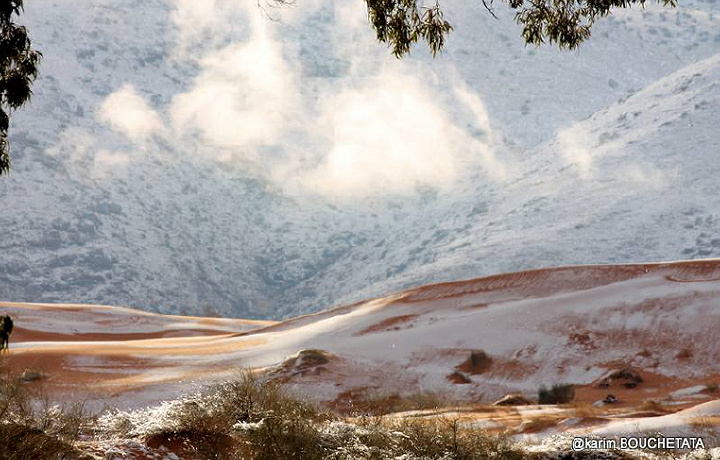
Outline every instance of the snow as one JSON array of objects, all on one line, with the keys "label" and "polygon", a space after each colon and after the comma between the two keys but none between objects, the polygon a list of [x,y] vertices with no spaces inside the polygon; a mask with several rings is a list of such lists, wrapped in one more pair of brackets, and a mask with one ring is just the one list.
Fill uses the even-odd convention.
[{"label": "snow", "polygon": [[197,330],[224,332],[244,332],[254,328],[270,325],[274,323],[267,321],[259,321],[217,318],[182,317],[164,316],[129,308],[92,305],[62,304],[20,304],[8,302],[0,302],[0,307],[14,316],[19,327],[39,331],[60,334],[144,334],[164,332],[176,332],[180,334]]},{"label": "snow", "polygon": [[[5,229],[0,264],[0,298],[19,301],[123,304],[152,311],[201,314],[208,305],[227,317],[279,318],[381,295],[420,284],[568,263],[606,263],[712,257],[720,255],[716,151],[720,141],[717,128],[718,72],[717,3],[689,0],[672,10],[654,5],[617,12],[595,25],[592,39],[576,53],[524,46],[510,12],[498,4],[496,20],[474,2],[463,0],[446,6],[455,30],[442,56],[433,61],[421,47],[400,64],[375,42],[362,5],[319,0],[280,12],[282,21],[267,23],[268,52],[279,49],[277,80],[290,82],[295,105],[280,104],[287,123],[280,140],[263,146],[249,162],[219,161],[253,149],[219,147],[201,135],[172,133],[173,106],[209,74],[205,63],[219,57],[225,46],[241,47],[250,42],[263,13],[238,2],[214,2],[195,25],[213,29],[213,35],[181,27],[185,2],[154,0],[139,5],[117,1],[56,2],[40,0],[28,4],[22,19],[44,57],[31,105],[13,115],[11,134],[13,174],[0,180],[1,228]],[[320,118],[325,106],[339,100],[375,101],[378,87],[402,87],[412,101],[431,99],[427,109],[453,128],[439,133],[455,145],[487,145],[487,149],[415,153],[393,180],[375,180],[367,189],[387,189],[425,162],[453,161],[457,175],[405,196],[392,193],[349,200],[290,190],[266,173],[302,149],[308,170],[328,159],[332,140],[317,134],[330,120]],[[166,128],[135,142],[105,123],[104,107],[119,92],[141,98],[145,118]],[[205,39],[182,53],[182,41],[196,37]],[[250,130],[237,129],[230,118],[232,139]],[[243,93],[243,85],[231,86],[223,94]],[[207,119],[228,119],[208,109]],[[629,323],[641,327],[645,318],[636,316]],[[311,119],[311,127],[296,122]]]},{"label": "snow", "polygon": [[671,397],[676,398],[698,396],[698,393],[702,392],[707,387],[704,385],[696,385],[694,386],[685,388],[675,391],[670,394]]},{"label": "snow", "polygon": [[606,425],[600,427],[592,428],[588,433],[600,436],[616,436],[632,434],[634,435],[662,433],[665,436],[689,436],[698,431],[692,426],[691,420],[703,417],[720,416],[720,400],[716,400],[698,405],[694,407],[673,414],[655,417],[631,420],[612,421]]},{"label": "snow", "polygon": [[[102,317],[78,307],[66,324],[78,334],[100,331],[102,339],[33,340],[33,333],[43,333],[62,308],[14,305],[19,318],[34,317],[31,323],[18,322],[28,337],[10,343],[14,356],[27,360],[51,350],[71,368],[102,375],[110,386],[126,385],[141,390],[146,383],[175,382],[178,391],[186,384],[207,383],[225,378],[237,367],[275,369],[302,349],[318,349],[329,353],[328,373],[290,381],[293,389],[318,401],[330,401],[340,392],[356,388],[381,388],[383,392],[439,391],[488,402],[513,392],[535,394],[540,386],[558,383],[588,384],[620,366],[638,368],[669,377],[697,381],[720,372],[715,357],[718,351],[714,333],[720,320],[714,301],[720,290],[720,261],[634,265],[569,267],[506,275],[450,284],[433,285],[318,313],[254,329],[240,320],[220,324],[230,333],[195,335],[193,329],[183,329],[190,337],[158,337],[126,336],[132,315],[118,309],[117,327],[110,308]],[[451,385],[446,378],[470,356],[470,350],[484,350],[493,360],[489,371],[471,376],[471,384]],[[175,331],[175,322],[204,329],[208,320],[142,315],[153,320],[152,325]],[[686,347],[693,352],[689,359],[677,360],[677,349]],[[696,387],[674,392],[673,396],[680,397],[700,390]],[[653,360],[637,360],[640,350],[652,354]],[[158,330],[145,324],[137,330],[147,334]],[[637,328],[638,317],[647,328]],[[114,359],[130,360],[118,366]],[[587,338],[576,342],[576,334]],[[149,387],[150,397],[157,390]]]}]

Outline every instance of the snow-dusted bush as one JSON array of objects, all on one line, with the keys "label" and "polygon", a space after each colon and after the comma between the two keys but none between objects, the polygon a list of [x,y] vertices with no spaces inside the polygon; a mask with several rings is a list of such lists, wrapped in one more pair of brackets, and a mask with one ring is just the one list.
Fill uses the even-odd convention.
[{"label": "snow-dusted bush", "polygon": [[504,438],[488,436],[479,430],[460,428],[457,420],[427,421],[423,422],[400,419],[391,422],[381,418],[370,417],[353,424],[319,412],[308,404],[286,394],[276,385],[254,379],[247,373],[238,379],[218,386],[204,394],[195,394],[148,409],[107,414],[98,420],[98,429],[107,435],[122,438],[132,437],[165,441],[181,441],[192,447],[194,453],[210,452],[221,453],[220,458],[244,458],[257,460],[292,459],[314,460],[431,459],[483,460],[521,458]]}]

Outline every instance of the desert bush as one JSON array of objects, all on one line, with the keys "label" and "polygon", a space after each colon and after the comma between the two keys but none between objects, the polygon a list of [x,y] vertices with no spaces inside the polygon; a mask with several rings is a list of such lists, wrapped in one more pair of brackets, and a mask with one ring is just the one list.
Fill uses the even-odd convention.
[{"label": "desert bush", "polygon": [[381,417],[362,417],[359,423],[348,423],[328,414],[320,412],[310,405],[287,394],[278,385],[253,378],[250,374],[244,374],[239,379],[219,385],[204,394],[197,394],[150,409],[130,412],[117,412],[101,417],[98,423],[104,432],[123,438],[133,437],[143,439],[150,446],[172,445],[181,457],[185,455],[203,459],[243,458],[256,460],[287,459],[330,460],[378,460],[390,458],[421,459],[509,459],[520,458],[504,438],[488,436],[478,430],[461,428],[458,421],[423,422],[404,418],[393,418],[391,422]]},{"label": "desert bush", "polygon": [[42,385],[28,386],[21,377],[4,370],[0,376],[0,458],[11,460],[63,458],[67,459],[80,458],[80,454],[72,445],[78,438],[81,432],[89,426],[91,418],[85,415],[84,407],[81,403],[61,405],[53,403],[47,395]]},{"label": "desert bush", "polygon": [[378,416],[393,413],[417,410],[436,409],[454,404],[453,399],[436,392],[423,391],[404,395],[392,392],[363,391],[361,392],[354,392],[347,396],[353,398],[349,400],[345,399],[336,400],[333,406],[335,412],[342,415],[357,416]]},{"label": "desert bush", "polygon": [[599,408],[589,403],[576,403],[573,405],[572,412],[574,417],[578,417],[585,418],[601,416],[604,412]]},{"label": "desert bush", "polygon": [[0,375],[0,420],[10,423],[23,423],[31,418],[31,413],[30,398],[27,390],[18,379],[8,372],[3,372]]},{"label": "desert bush", "polygon": [[468,374],[475,375],[481,374],[487,371],[491,368],[493,361],[491,357],[483,350],[476,349],[470,351],[470,356],[462,363],[455,367],[456,370],[461,371]]},{"label": "desert bush", "polygon": [[663,414],[668,413],[668,409],[659,401],[650,399],[651,400],[644,400],[642,404],[638,408],[642,411],[651,412]]},{"label": "desert bush", "polygon": [[82,456],[71,444],[60,440],[60,439],[41,430],[30,426],[12,423],[0,423],[0,458],[7,460],[72,459],[78,459]]},{"label": "desert bush", "polygon": [[462,427],[462,418],[425,420],[410,418],[394,418],[389,420],[385,418],[368,417],[359,420],[354,424],[338,421],[325,422],[320,428],[321,437],[319,441],[323,447],[322,456],[317,458],[337,460],[384,460],[390,458],[400,458],[408,460],[432,459],[455,460],[498,460],[502,459],[511,460],[523,458],[522,453],[513,447],[505,436],[491,436],[477,429]]},{"label": "desert bush", "polygon": [[246,429],[243,458],[252,458],[256,460],[297,459],[319,460],[325,458],[325,451],[330,447],[329,443],[325,442],[320,432],[312,420],[307,419],[294,412],[288,413],[271,413],[266,415],[250,429]]},{"label": "desert bush", "polygon": [[489,355],[482,350],[472,350],[470,357],[471,365],[475,368],[479,368],[488,367],[493,362]]},{"label": "desert bush", "polygon": [[564,404],[572,402],[575,396],[574,387],[572,384],[555,384],[549,389],[543,386],[538,390],[538,404]]},{"label": "desert bush", "polygon": [[407,455],[411,458],[470,460],[481,459],[485,460],[504,459],[510,460],[523,458],[521,452],[514,448],[504,436],[492,436],[480,430],[461,426],[462,419],[442,419],[432,422],[409,419],[402,419],[392,427],[399,439],[395,455]]},{"label": "desert bush", "polygon": [[461,403],[457,399],[441,393],[440,392],[426,391],[409,394],[403,397],[404,404],[400,411],[436,409],[449,406],[457,406]]},{"label": "desert bush", "polygon": [[157,407],[138,411],[108,413],[99,419],[98,428],[104,435],[119,438],[143,438],[147,444],[170,444],[178,446],[183,454],[190,454],[205,459],[244,458],[262,459],[277,458],[314,458],[316,436],[313,432],[313,423],[323,419],[312,406],[289,396],[278,385],[256,379],[249,373],[243,373],[237,378],[213,387],[203,394],[199,393],[163,403]]}]

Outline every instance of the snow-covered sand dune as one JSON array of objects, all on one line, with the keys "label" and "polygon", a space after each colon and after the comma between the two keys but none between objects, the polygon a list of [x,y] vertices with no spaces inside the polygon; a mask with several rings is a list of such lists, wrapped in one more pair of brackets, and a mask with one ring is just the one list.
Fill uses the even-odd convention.
[{"label": "snow-covered sand dune", "polygon": [[[720,347],[716,336],[720,321],[720,260],[652,264],[580,266],[529,271],[422,287],[277,323],[160,316],[122,308],[72,305],[0,304],[0,313],[11,312],[18,320],[8,359],[14,369],[31,368],[44,372],[46,385],[62,394],[119,398],[126,405],[144,404],[190,390],[193,384],[218,380],[243,367],[267,369],[297,391],[319,401],[331,402],[348,394],[365,392],[410,394],[429,390],[476,402],[490,400],[513,390],[533,395],[539,386],[563,382],[579,384],[578,398],[591,401],[612,390],[622,402],[640,402],[645,399],[672,398],[685,405],[701,402],[704,397],[684,396],[683,388],[708,384],[720,378]],[[599,388],[592,384],[610,370],[629,367],[642,374],[644,382],[636,388]],[[481,363],[472,363],[471,351],[483,350]]]}]

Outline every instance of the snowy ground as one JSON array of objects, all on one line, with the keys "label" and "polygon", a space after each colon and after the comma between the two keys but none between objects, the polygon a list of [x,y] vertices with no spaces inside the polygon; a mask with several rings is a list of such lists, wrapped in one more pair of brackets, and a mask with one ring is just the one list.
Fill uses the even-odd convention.
[{"label": "snowy ground", "polygon": [[[433,392],[470,404],[488,403],[510,392],[521,392],[532,399],[541,385],[575,383],[577,404],[590,405],[612,392],[620,402],[599,411],[633,412],[651,400],[672,413],[716,398],[712,385],[720,380],[716,334],[720,319],[716,303],[720,289],[720,260],[653,264],[569,267],[507,274],[467,281],[427,286],[278,323],[158,316],[122,308],[17,304],[3,304],[0,313],[9,312],[17,317],[17,335],[13,337],[8,361],[15,370],[29,368],[41,372],[47,388],[64,398],[104,401],[125,408],[140,407],[196,390],[203,385],[229,377],[240,368],[264,369],[297,393],[333,408],[351,402],[353,398]],[[675,432],[687,419],[668,416],[639,421],[628,419],[599,427],[597,433],[616,433],[629,428],[647,432],[665,424]],[[636,388],[626,388],[618,381],[602,389],[598,383],[609,371],[633,368],[644,380]],[[490,359],[488,366],[475,368],[469,364],[471,350],[483,350]],[[704,425],[716,426],[718,414],[683,413],[706,419]],[[552,411],[525,413],[525,418],[552,416]],[[468,380],[460,384],[450,377],[458,371]],[[701,406],[714,411],[717,405]]]}]

